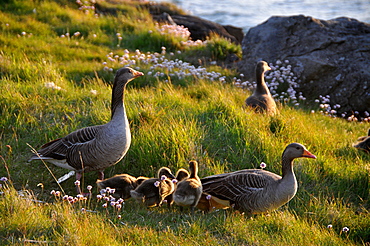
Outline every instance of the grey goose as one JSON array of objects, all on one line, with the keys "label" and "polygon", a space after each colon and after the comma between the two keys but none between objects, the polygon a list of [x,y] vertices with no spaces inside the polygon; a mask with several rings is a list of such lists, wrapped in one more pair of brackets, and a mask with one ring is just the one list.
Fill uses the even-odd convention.
[{"label": "grey goose", "polygon": [[256,84],[257,82],[256,88],[252,95],[246,99],[245,104],[246,102],[246,106],[253,108],[256,112],[262,113],[265,112],[270,115],[272,115],[276,114],[278,110],[277,109],[275,101],[271,95],[271,94],[265,82],[264,75],[266,71],[271,70],[271,69],[265,61],[259,61],[256,66],[255,73],[256,71]]},{"label": "grey goose", "polygon": [[[262,169],[246,169],[233,172],[209,176],[201,179],[203,187],[203,192],[211,196],[216,198],[215,200],[220,207],[230,207],[250,215],[253,214],[263,213],[274,210],[285,204],[295,196],[297,189],[297,181],[293,169],[293,159],[303,157],[316,159],[316,156],[310,153],[302,144],[296,143],[292,143],[286,147],[282,155],[282,176],[276,174]],[[200,203],[204,204],[204,200]]]},{"label": "grey goose", "polygon": [[56,165],[76,172],[76,179],[80,180],[82,173],[86,172],[97,171],[100,180],[104,180],[104,169],[116,164],[124,157],[130,146],[131,140],[131,134],[124,104],[124,92],[127,84],[132,80],[144,74],[131,68],[125,67],[118,70],[116,73],[112,90],[111,113],[111,120],[107,123],[103,125],[98,125],[86,127],[75,131],[66,136],[52,141],[45,144],[35,153],[31,157],[28,161],[37,160],[43,160]]}]

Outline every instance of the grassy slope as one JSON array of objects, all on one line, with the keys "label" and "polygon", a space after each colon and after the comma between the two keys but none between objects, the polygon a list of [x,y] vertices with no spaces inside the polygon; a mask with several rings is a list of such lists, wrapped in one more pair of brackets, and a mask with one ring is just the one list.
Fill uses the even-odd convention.
[{"label": "grassy slope", "polygon": [[[77,203],[73,207],[59,201],[50,206],[41,206],[16,195],[12,187],[29,189],[39,199],[53,202],[55,198],[48,196],[51,189],[59,189],[49,172],[41,162],[26,163],[31,146],[38,148],[41,144],[84,126],[104,123],[109,120],[110,92],[109,84],[114,73],[105,71],[102,62],[106,62],[109,51],[122,55],[124,49],[160,52],[163,45],[168,51],[183,50],[178,58],[184,59],[196,52],[211,55],[213,51],[188,49],[180,45],[181,38],[159,35],[146,11],[136,9],[135,4],[123,3],[116,5],[104,3],[107,8],[119,8],[120,12],[115,16],[94,17],[92,13],[84,14],[73,1],[19,1],[13,0],[0,7],[0,74],[1,78],[0,119],[0,151],[4,168],[0,168],[0,177],[9,175],[5,167],[9,169],[12,184],[0,201],[0,239],[5,243],[20,243],[25,239],[52,241],[62,244],[83,245],[107,244],[116,245],[131,242],[138,244],[168,244],[203,245],[208,244],[253,245],[341,245],[360,244],[370,241],[369,190],[369,156],[352,148],[351,144],[368,130],[368,124],[349,122],[282,106],[280,116],[269,118],[243,109],[242,104],[248,93],[230,85],[192,78],[174,79],[169,83],[151,76],[136,79],[128,87],[125,99],[132,130],[133,140],[130,150],[122,162],[106,170],[106,176],[127,172],[133,175],[152,176],[160,166],[168,166],[175,170],[180,167],[187,167],[187,160],[196,159],[200,164],[200,176],[246,168],[258,168],[261,161],[267,162],[267,170],[280,173],[280,156],[285,146],[293,141],[303,143],[313,153],[318,156],[317,160],[298,159],[294,169],[300,186],[296,196],[289,204],[267,216],[256,216],[252,221],[239,214],[220,211],[206,215],[198,214],[193,218],[182,214],[175,207],[170,214],[166,207],[148,210],[136,207],[132,201],[128,201],[118,221],[112,208],[105,211],[94,199],[91,204]],[[74,192],[73,179],[61,184],[67,194]],[[95,173],[85,174],[83,185],[95,184]],[[58,177],[67,172],[51,165],[51,172]],[[57,91],[44,86],[51,81],[63,89]],[[79,213],[81,207],[98,210],[98,213]],[[151,70],[150,65],[137,64],[147,75]],[[235,72],[212,67],[232,78]],[[351,229],[347,234],[340,231],[345,225]],[[59,38],[67,32],[71,34],[70,38]],[[115,33],[121,33],[123,38],[120,42]],[[116,69],[121,65],[113,62],[111,66]],[[327,230],[327,224],[332,224],[334,228]],[[81,36],[72,36],[78,30]]]}]

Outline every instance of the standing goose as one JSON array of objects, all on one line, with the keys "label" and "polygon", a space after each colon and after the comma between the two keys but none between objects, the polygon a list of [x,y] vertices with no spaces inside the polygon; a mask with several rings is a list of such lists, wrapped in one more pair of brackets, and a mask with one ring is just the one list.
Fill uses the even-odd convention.
[{"label": "standing goose", "polygon": [[201,195],[202,195],[202,184],[198,176],[198,163],[195,161],[191,161],[190,160],[189,165],[190,176],[186,178],[179,182],[178,183],[175,191],[173,195],[174,202],[178,205],[182,207],[187,207],[191,206],[192,212],[194,212],[194,207],[197,206],[199,200]]},{"label": "standing goose", "polygon": [[203,186],[203,191],[208,194],[224,202],[218,204],[233,206],[237,210],[244,212],[250,215],[253,214],[263,213],[274,210],[285,204],[293,198],[297,190],[297,181],[293,169],[293,159],[302,157],[315,158],[317,157],[310,153],[302,144],[296,143],[292,143],[287,146],[282,155],[282,177],[274,173],[259,169],[246,169],[233,172],[210,176],[201,179]]},{"label": "standing goose", "polygon": [[124,92],[127,84],[132,80],[144,74],[131,68],[122,68],[117,71],[115,77],[112,91],[111,114],[111,119],[107,124],[86,127],[73,132],[62,138],[57,139],[43,145],[29,160],[44,160],[60,167],[75,171],[77,180],[81,180],[82,173],[86,172],[97,171],[100,180],[104,180],[104,169],[118,163],[125,155],[129,148],[131,141],[131,134],[124,104]]},{"label": "standing goose", "polygon": [[265,112],[270,115],[273,115],[277,113],[277,109],[276,104],[265,82],[264,77],[264,73],[269,70],[271,70],[271,69],[265,61],[261,61],[257,63],[256,68],[256,74],[257,86],[254,92],[251,96],[247,98],[245,102],[247,106],[251,107],[257,112]]}]

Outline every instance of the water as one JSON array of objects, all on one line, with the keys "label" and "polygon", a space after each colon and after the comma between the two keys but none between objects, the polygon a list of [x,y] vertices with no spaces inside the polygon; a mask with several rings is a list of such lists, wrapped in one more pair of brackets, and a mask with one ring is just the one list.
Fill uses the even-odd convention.
[{"label": "water", "polygon": [[164,1],[174,3],[190,14],[224,25],[231,25],[242,28],[245,32],[250,28],[262,23],[272,16],[288,16],[301,14],[324,20],[327,20],[343,16],[353,18],[365,22],[370,23],[370,0],[281,0],[200,0],[154,0],[157,2],[162,2]]}]

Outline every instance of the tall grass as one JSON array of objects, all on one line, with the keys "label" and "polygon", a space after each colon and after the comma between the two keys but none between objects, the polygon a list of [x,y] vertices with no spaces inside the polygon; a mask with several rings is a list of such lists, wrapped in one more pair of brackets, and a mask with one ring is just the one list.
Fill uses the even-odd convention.
[{"label": "tall grass", "polygon": [[[12,0],[0,6],[0,86],[2,93],[0,100],[0,168],[0,177],[8,177],[9,181],[0,181],[0,244],[18,245],[31,243],[34,239],[38,244],[103,245],[120,245],[124,244],[143,245],[209,245],[361,245],[370,241],[369,192],[369,155],[358,151],[351,144],[368,130],[369,123],[351,122],[314,113],[307,109],[279,105],[281,114],[273,117],[258,115],[242,106],[249,93],[228,83],[191,76],[184,78],[171,77],[165,67],[163,77],[150,76],[152,65],[141,61],[133,66],[147,75],[131,82],[127,87],[125,101],[133,139],[131,147],[123,161],[105,171],[107,178],[121,172],[137,176],[154,176],[159,167],[168,166],[174,171],[181,167],[186,168],[188,160],[197,159],[200,165],[199,176],[203,176],[246,168],[258,168],[261,162],[267,163],[267,170],[281,174],[281,155],[286,145],[292,142],[300,142],[318,156],[317,160],[298,159],[294,164],[299,186],[298,192],[291,202],[275,212],[250,219],[232,211],[218,211],[208,214],[196,213],[194,217],[177,209],[164,207],[149,209],[138,207],[134,201],[128,200],[121,211],[102,207],[102,202],[96,200],[95,173],[84,174],[82,188],[93,184],[93,196],[87,201],[79,201],[72,204],[50,194],[50,190],[61,190],[46,167],[57,177],[64,175],[67,171],[43,162],[27,163],[32,147],[37,149],[44,143],[82,127],[106,123],[110,118],[111,85],[114,73],[106,69],[104,64],[110,52],[121,55],[128,49],[133,52],[137,49],[150,53],[161,52],[162,45],[167,48],[166,59],[197,61],[197,54],[210,60],[223,59],[231,52],[239,56],[240,48],[217,37],[211,37],[206,47],[182,47],[180,37],[163,35],[158,32],[147,11],[131,2],[114,1],[100,2],[108,9],[117,8],[116,13],[97,16],[92,13],[83,13],[73,1],[22,1]],[[207,69],[222,73],[227,81],[238,75],[235,71],[204,64]],[[74,180],[70,179],[61,184],[66,194],[75,194]],[[115,69],[123,65],[113,60],[109,65]],[[345,227],[349,227],[348,233],[341,230]]]}]

